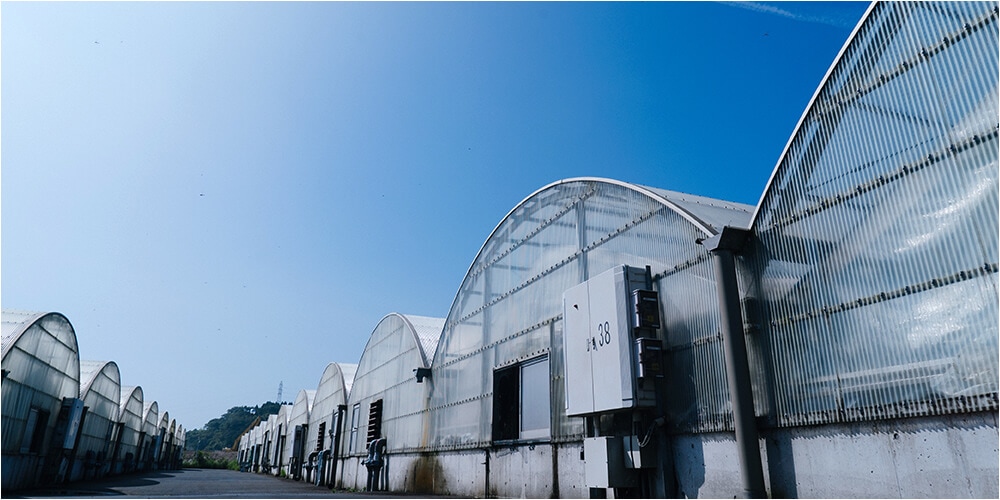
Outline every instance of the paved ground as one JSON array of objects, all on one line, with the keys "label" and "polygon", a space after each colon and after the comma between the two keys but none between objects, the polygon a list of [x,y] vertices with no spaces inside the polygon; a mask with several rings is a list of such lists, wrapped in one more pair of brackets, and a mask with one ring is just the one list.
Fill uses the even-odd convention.
[{"label": "paved ground", "polygon": [[379,494],[334,492],[324,487],[318,487],[308,483],[259,474],[238,472],[229,470],[197,469],[183,469],[174,471],[166,471],[120,476],[105,480],[72,483],[56,487],[17,492],[13,495],[4,495],[5,498],[91,498],[113,496],[129,496],[147,498],[360,498],[399,498],[407,495],[386,492]]}]

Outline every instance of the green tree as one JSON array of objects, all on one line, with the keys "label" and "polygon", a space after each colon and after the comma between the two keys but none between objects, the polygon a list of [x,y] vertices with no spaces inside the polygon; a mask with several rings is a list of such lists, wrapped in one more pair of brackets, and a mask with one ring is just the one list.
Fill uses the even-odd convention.
[{"label": "green tree", "polygon": [[202,429],[195,429],[187,432],[185,448],[189,450],[220,450],[231,447],[237,438],[256,418],[260,417],[262,421],[271,415],[279,412],[281,404],[274,402],[267,402],[257,406],[238,406],[230,408],[226,413],[217,418],[210,420]]}]

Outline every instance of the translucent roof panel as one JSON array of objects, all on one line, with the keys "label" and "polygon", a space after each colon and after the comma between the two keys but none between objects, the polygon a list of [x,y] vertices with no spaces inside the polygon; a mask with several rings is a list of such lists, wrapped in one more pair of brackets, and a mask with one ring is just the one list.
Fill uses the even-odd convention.
[{"label": "translucent roof panel", "polygon": [[287,424],[287,434],[289,437],[286,441],[285,457],[291,457],[294,446],[294,431],[297,426],[307,426],[309,422],[310,412],[316,392],[315,390],[300,390],[297,396],[290,412]]},{"label": "translucent roof panel", "polygon": [[451,307],[431,366],[435,389],[431,399],[431,447],[442,449],[469,449],[492,445],[493,373],[498,368],[536,358],[547,357],[550,372],[549,405],[554,411],[550,438],[558,442],[583,439],[582,420],[565,416],[564,360],[561,354],[563,294],[567,289],[610,269],[624,265],[650,269],[655,288],[659,290],[668,345],[711,336],[718,332],[718,310],[714,274],[708,253],[698,241],[716,233],[726,225],[745,226],[752,207],[605,179],[583,178],[559,181],[539,189],[511,210],[491,233],[470,266]]},{"label": "translucent roof panel", "polygon": [[676,206],[679,210],[688,214],[712,229],[716,233],[722,228],[728,226],[744,228],[749,227],[750,220],[755,207],[754,206],[661,189],[649,187],[643,187],[661,196],[670,203]]},{"label": "translucent roof panel", "polygon": [[22,333],[47,313],[10,310],[2,310],[2,349],[3,357],[6,357],[8,351],[13,344]]},{"label": "translucent roof panel", "polygon": [[141,387],[137,386],[122,386],[121,389],[120,410],[127,408],[141,420],[144,406],[143,401],[143,392]]},{"label": "translucent roof panel", "polygon": [[757,349],[769,363],[755,375],[755,389],[764,395],[757,405],[782,425],[804,425],[958,412],[997,410],[998,380],[998,214],[1000,177],[998,165],[998,39],[996,2],[881,2],[874,4],[821,83],[779,159],[753,219],[751,245],[743,261],[754,280],[749,282],[752,307],[746,312],[761,328]]},{"label": "translucent roof panel", "polygon": [[160,419],[157,401],[144,402],[143,409],[143,418],[144,424],[143,431],[150,437],[157,435]]},{"label": "translucent roof panel", "polygon": [[425,366],[429,366],[437,347],[444,324],[444,318],[435,318],[411,315],[404,315],[404,317],[410,324],[418,340],[425,362]]},{"label": "translucent roof panel", "polygon": [[[19,340],[28,332],[32,332],[20,347],[23,352],[43,359],[50,365],[79,381],[79,360],[77,338],[73,327],[65,317],[58,313],[48,313],[2,310],[2,356],[5,369],[12,370],[17,367],[7,368],[9,354]],[[64,352],[72,353],[72,356],[53,356]],[[57,347],[53,342],[63,345]]]}]

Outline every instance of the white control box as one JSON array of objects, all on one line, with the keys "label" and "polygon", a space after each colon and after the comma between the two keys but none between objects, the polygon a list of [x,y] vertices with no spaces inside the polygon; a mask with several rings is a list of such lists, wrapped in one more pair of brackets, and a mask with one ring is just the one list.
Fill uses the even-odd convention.
[{"label": "white control box", "polygon": [[608,411],[633,408],[639,405],[636,396],[635,364],[630,320],[632,313],[630,302],[632,291],[645,286],[645,270],[621,265],[567,290],[564,294],[564,351],[566,359],[566,372],[567,416],[580,416]]},{"label": "white control box", "polygon": [[637,477],[634,470],[629,470],[624,462],[626,455],[623,450],[621,438],[609,437],[596,437],[584,439],[585,475],[585,485],[590,488],[605,488],[634,487],[638,485]]}]

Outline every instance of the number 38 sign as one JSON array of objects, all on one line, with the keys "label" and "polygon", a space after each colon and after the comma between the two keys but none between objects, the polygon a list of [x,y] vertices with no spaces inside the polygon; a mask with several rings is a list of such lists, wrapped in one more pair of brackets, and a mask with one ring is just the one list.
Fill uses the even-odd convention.
[{"label": "number 38 sign", "polygon": [[595,350],[610,345],[612,341],[612,338],[610,322],[606,321],[602,323],[598,323],[596,328],[597,334],[587,339],[587,351]]}]

